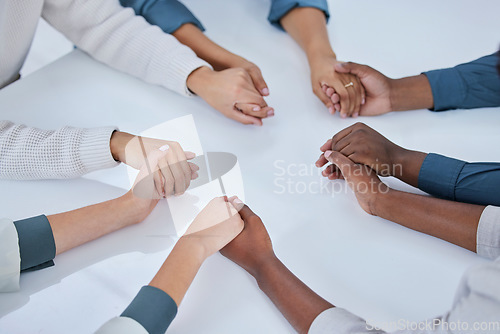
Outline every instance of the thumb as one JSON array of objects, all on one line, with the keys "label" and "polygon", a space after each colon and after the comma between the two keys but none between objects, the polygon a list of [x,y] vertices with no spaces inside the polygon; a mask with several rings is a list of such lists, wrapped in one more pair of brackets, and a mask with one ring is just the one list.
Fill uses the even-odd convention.
[{"label": "thumb", "polygon": [[259,68],[254,68],[248,72],[257,91],[263,96],[268,96],[269,94],[269,90],[267,84],[264,79],[261,72]]},{"label": "thumb", "polygon": [[356,165],[355,163],[341,153],[336,151],[327,150],[324,154],[325,158],[330,162],[334,164],[341,172],[345,179],[349,179]]},{"label": "thumb", "polygon": [[368,69],[371,69],[368,66],[355,63],[351,62],[347,62],[345,63],[339,63],[335,64],[335,71],[341,73],[350,73],[355,75],[361,78],[365,77],[368,73]]},{"label": "thumb", "polygon": [[255,216],[256,216],[256,214],[236,196],[232,196],[229,200],[234,207],[238,210],[241,217],[244,221],[247,221],[250,217]]}]

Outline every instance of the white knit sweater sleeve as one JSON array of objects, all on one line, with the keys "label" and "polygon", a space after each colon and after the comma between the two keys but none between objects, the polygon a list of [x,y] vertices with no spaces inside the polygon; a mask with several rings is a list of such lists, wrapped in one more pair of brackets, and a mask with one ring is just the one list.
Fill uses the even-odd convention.
[{"label": "white knit sweater sleeve", "polygon": [[110,139],[113,132],[117,128],[109,127],[87,129],[68,127],[64,127],[54,131],[43,130],[6,121],[0,121],[0,178],[24,180],[33,179],[57,179],[77,177],[95,170],[116,166],[117,162],[113,159],[110,149]]},{"label": "white knit sweater sleeve", "polygon": [[187,77],[196,69],[202,66],[212,67],[198,57],[191,49],[178,42],[176,38],[163,32],[159,27],[151,25],[141,16],[136,16],[132,8],[124,8],[120,5],[118,0],[45,0],[42,15],[48,22],[61,32],[81,49],[96,59],[112,67],[140,78],[149,83],[161,85],[167,88],[188,96],[191,94],[186,85]]}]

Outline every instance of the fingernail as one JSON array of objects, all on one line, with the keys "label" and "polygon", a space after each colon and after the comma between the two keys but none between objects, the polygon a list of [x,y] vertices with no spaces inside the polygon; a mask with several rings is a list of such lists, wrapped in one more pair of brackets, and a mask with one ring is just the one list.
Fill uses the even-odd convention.
[{"label": "fingernail", "polygon": [[269,90],[267,87],[262,89],[262,94],[264,95],[268,95],[269,94]]},{"label": "fingernail", "polygon": [[262,109],[258,106],[257,106],[253,108],[253,111],[259,111]]},{"label": "fingernail", "polygon": [[330,114],[334,114],[334,108],[333,107],[329,107],[328,109]]},{"label": "fingernail", "polygon": [[270,110],[267,112],[267,116],[271,117],[274,116],[274,110]]},{"label": "fingernail", "polygon": [[169,145],[168,144],[161,146],[159,149],[160,151],[164,151],[163,152],[168,150],[169,149]]},{"label": "fingernail", "polygon": [[333,152],[329,150],[327,150],[324,155],[326,157],[324,158],[329,158]]},{"label": "fingernail", "polygon": [[357,118],[359,115],[357,112],[352,115],[353,118]]},{"label": "fingernail", "polygon": [[341,118],[345,119],[347,116],[346,114],[341,114]]},{"label": "fingernail", "polygon": [[365,98],[363,98],[361,102],[362,105],[366,104],[365,103]]},{"label": "fingernail", "polygon": [[243,204],[243,203],[240,199],[236,197],[233,202],[236,204]]}]

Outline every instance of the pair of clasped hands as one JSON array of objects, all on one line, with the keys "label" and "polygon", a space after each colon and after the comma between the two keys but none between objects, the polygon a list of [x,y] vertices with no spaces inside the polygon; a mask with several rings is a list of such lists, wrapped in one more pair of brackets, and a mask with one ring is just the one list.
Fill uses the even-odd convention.
[{"label": "pair of clasped hands", "polygon": [[[328,61],[316,62],[311,65],[311,80],[313,92],[322,102],[332,115],[338,112],[341,118],[378,115],[391,111],[390,93],[391,89],[391,80],[371,67],[350,62],[346,63],[332,59]],[[271,94],[259,68],[254,64],[245,60],[239,67],[227,69],[219,72],[215,72],[203,67],[195,71],[199,77],[206,73],[207,79],[193,82],[188,78],[188,87],[203,98],[209,104],[227,117],[244,124],[263,125],[262,119],[274,116],[275,112],[273,108],[268,106],[264,98]],[[214,81],[210,77],[215,75],[218,79]]]}]

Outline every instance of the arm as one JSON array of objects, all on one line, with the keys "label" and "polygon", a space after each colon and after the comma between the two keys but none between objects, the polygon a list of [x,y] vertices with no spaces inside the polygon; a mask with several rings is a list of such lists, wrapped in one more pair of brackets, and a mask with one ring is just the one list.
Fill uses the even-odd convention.
[{"label": "arm", "polygon": [[65,1],[48,0],[44,4],[42,15],[46,20],[80,48],[96,59],[112,67],[142,79],[149,83],[160,85],[184,95],[191,95],[186,84],[187,79],[194,70],[203,66],[209,66],[206,62],[196,57],[193,51],[179,43],[173,36],[163,33],[158,27],[150,25],[142,17],[136,16],[131,9],[124,9],[117,0],[105,1],[96,0],[82,1],[63,0]]},{"label": "arm", "polygon": [[388,112],[421,109],[428,109],[439,111],[461,108],[465,109],[470,108],[491,107],[500,106],[500,76],[496,67],[499,61],[498,52],[455,67],[425,72],[419,75],[396,79],[389,78],[371,67],[354,63],[337,64],[334,69],[340,73],[350,73],[358,76],[366,91],[366,102],[361,108],[361,114],[368,116],[379,115]]},{"label": "arm", "polygon": [[193,232],[181,237],[149,285],[142,288],[130,305],[124,311],[119,318],[112,319],[101,328],[97,333],[117,333],[119,328],[131,322],[123,318],[132,319],[150,334],[165,333],[177,312],[177,308],[180,304],[203,262],[211,255],[223,247],[243,230],[243,222],[234,207],[223,198],[214,198],[195,219],[190,227]]},{"label": "arm", "polygon": [[[434,196],[450,200],[475,204],[488,205],[500,205],[500,197],[497,190],[500,185],[500,163],[471,163],[435,154],[428,154],[403,148],[393,143],[373,129],[362,123],[357,123],[336,134],[320,148],[322,152],[329,150],[337,151],[348,157],[356,163],[364,164],[375,170],[379,175],[395,177]],[[331,165],[323,171],[323,176],[333,179],[337,177],[335,165]],[[323,166],[328,162],[322,154],[317,162],[318,168]]]},{"label": "arm", "polygon": [[[360,82],[356,76],[349,74],[336,73],[334,67],[338,62],[335,54],[330,44],[326,27],[326,19],[328,15],[326,1],[315,1],[315,6],[307,7],[310,1],[280,1],[274,0],[270,18],[276,16],[283,27],[305,52],[310,66],[313,91],[333,115],[335,109],[339,110],[342,117],[355,116],[359,115],[361,105],[363,101],[364,91]],[[331,87],[340,99],[332,101],[326,93],[326,87]],[[351,82],[355,85],[352,87],[346,86]]]},{"label": "arm", "polygon": [[332,306],[303,283],[275,256],[269,236],[260,218],[256,215],[246,206],[241,208],[242,202],[235,203],[235,207],[241,207],[240,214],[245,223],[244,231],[229,244],[221,250],[221,254],[227,257],[239,265],[255,278],[260,288],[272,301],[294,328],[300,333],[306,333],[314,319],[322,312]]},{"label": "arm", "polygon": [[[448,201],[389,189],[377,176],[374,170],[364,165],[358,165],[339,152],[325,151],[325,158],[337,167],[353,190],[361,206],[367,213],[381,217],[426,234],[431,235],[472,251],[477,252],[477,245],[478,225],[484,206]],[[368,191],[360,191],[360,189],[368,189]]]}]

